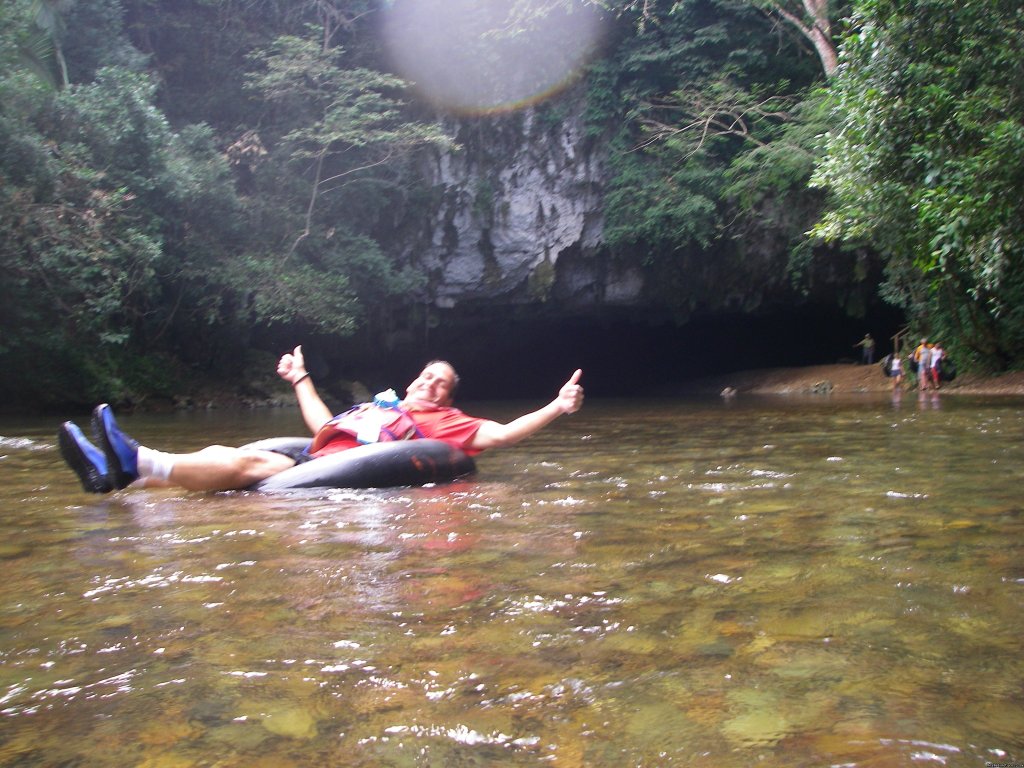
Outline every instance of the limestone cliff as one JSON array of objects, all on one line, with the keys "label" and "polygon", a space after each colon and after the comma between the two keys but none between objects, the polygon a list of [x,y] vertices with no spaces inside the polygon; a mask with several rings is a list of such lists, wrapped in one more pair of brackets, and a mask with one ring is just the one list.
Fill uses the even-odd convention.
[{"label": "limestone cliff", "polygon": [[448,126],[457,139],[459,149],[432,157],[426,172],[434,191],[424,225],[404,246],[407,258],[429,276],[427,302],[439,308],[450,308],[460,303],[487,300],[510,304],[544,302],[556,296],[562,305],[587,306],[602,303],[633,303],[638,297],[643,283],[638,270],[610,271],[600,257],[603,227],[602,200],[605,178],[606,142],[588,132],[583,119],[580,98],[567,95],[553,103],[525,108],[510,115],[452,120]]}]

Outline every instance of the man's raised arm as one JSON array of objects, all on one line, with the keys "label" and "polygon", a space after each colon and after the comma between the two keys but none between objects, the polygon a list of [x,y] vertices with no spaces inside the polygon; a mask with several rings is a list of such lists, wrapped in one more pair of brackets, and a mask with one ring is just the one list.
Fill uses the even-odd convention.
[{"label": "man's raised arm", "polygon": [[277,372],[280,377],[292,384],[304,420],[311,433],[315,435],[322,426],[334,416],[330,410],[317,393],[309,374],[306,370],[301,344],[292,351],[282,356],[277,367]]},{"label": "man's raised arm", "polygon": [[490,421],[484,421],[471,442],[467,447],[476,450],[482,450],[514,444],[542,429],[563,414],[575,413],[583,406],[583,387],[578,383],[582,375],[582,369],[577,369],[551,402],[538,410],[525,414],[506,424]]}]

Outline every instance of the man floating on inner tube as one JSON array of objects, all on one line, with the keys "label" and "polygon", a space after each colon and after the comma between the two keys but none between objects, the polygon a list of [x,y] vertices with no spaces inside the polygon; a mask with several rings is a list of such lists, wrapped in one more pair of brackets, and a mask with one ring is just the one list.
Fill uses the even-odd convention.
[{"label": "man floating on inner tube", "polygon": [[307,451],[301,454],[213,445],[193,453],[173,454],[146,448],[120,430],[108,405],[96,406],[91,423],[100,448],[87,440],[79,427],[70,421],[63,424],[57,434],[62,456],[78,476],[86,492],[103,493],[121,489],[140,479],[147,486],[175,486],[198,491],[243,490],[301,463],[357,447],[367,441],[361,431],[376,427],[378,439],[428,438],[443,441],[471,456],[490,448],[511,445],[539,431],[563,414],[576,413],[583,404],[582,371],[577,369],[549,404],[504,424],[467,415],[451,406],[459,378],[451,364],[443,361],[430,362],[407,388],[404,400],[390,408],[367,404],[335,418],[318,394],[305,367],[301,345],[281,357],[277,373],[294,388],[303,419],[315,438]]}]

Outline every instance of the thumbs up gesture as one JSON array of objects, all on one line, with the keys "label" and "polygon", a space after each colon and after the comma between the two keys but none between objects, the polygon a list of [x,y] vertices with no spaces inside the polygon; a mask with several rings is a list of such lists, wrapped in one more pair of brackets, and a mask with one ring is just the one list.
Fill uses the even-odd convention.
[{"label": "thumbs up gesture", "polygon": [[576,412],[582,407],[584,396],[584,391],[582,386],[578,383],[582,375],[582,369],[577,369],[566,383],[560,390],[556,400],[563,413],[567,414]]}]

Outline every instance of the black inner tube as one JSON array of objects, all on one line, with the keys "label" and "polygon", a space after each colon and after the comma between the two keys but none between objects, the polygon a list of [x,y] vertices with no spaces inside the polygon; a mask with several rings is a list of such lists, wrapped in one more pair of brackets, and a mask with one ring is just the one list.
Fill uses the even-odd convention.
[{"label": "black inner tube", "polygon": [[[463,451],[442,441],[433,439],[417,439],[368,444],[305,462],[251,485],[248,490],[267,491],[326,487],[343,488],[378,488],[450,482],[473,473],[476,468],[474,460]],[[293,457],[305,450],[311,440],[307,438],[271,438],[241,446],[245,449],[272,450]]]}]

